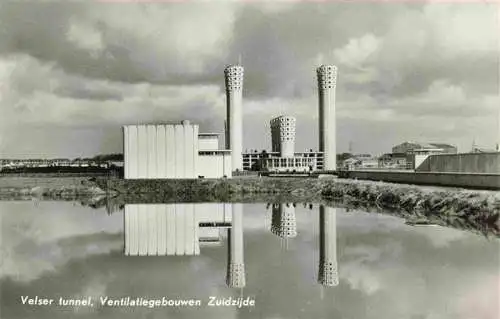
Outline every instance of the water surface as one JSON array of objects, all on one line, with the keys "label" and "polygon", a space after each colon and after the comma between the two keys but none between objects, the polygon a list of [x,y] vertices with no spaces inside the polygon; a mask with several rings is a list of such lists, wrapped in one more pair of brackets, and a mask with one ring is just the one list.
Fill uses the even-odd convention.
[{"label": "water surface", "polygon": [[[109,213],[104,209],[93,209],[68,202],[0,202],[1,240],[0,318],[330,318],[433,318],[494,319],[499,318],[499,241],[452,229],[439,227],[415,227],[404,224],[404,220],[386,215],[299,204],[207,204],[127,205],[124,210]],[[100,306],[99,298],[103,296],[114,298],[126,297],[184,299],[201,300],[201,307],[118,307]],[[22,303],[22,296],[54,298],[91,298],[95,306],[30,306]],[[206,304],[210,297],[248,297],[256,302],[254,307],[211,307]]]}]

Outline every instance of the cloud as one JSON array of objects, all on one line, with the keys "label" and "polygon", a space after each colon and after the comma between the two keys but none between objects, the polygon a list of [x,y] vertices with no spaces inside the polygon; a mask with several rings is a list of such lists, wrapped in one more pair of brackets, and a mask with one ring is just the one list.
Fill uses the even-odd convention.
[{"label": "cloud", "polygon": [[[297,148],[317,148],[317,106],[315,68],[319,62],[339,65],[337,97],[339,151],[347,150],[348,140],[354,141],[362,151],[381,153],[389,150],[392,143],[425,137],[456,144],[467,151],[474,134],[479,144],[494,146],[499,93],[498,72],[499,41],[495,32],[499,28],[493,4],[468,3],[464,4],[423,3],[419,4],[339,3],[259,3],[215,2],[146,4],[99,4],[89,1],[75,4],[68,3],[29,5],[13,2],[2,4],[0,12],[0,106],[2,110],[0,137],[2,152],[11,156],[69,156],[105,151],[120,151],[120,126],[128,123],[170,121],[186,118],[199,122],[204,130],[222,131],[225,112],[223,68],[227,64],[236,62],[240,54],[245,67],[244,96],[245,127],[261,128],[257,134],[245,132],[244,148],[268,148],[269,133],[266,126],[272,116],[284,113],[297,116],[304,132],[297,140]],[[80,149],[67,147],[77,139]],[[33,133],[47,142],[44,147]],[[380,136],[376,141],[366,136]]]}]

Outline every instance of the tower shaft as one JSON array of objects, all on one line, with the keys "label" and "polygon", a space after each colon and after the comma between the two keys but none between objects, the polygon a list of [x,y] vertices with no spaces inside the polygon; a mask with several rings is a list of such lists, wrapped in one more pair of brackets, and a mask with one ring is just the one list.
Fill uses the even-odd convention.
[{"label": "tower shaft", "polygon": [[238,65],[234,65],[226,68],[224,72],[225,76],[226,92],[227,119],[226,126],[227,131],[226,140],[226,148],[231,150],[231,154],[232,170],[243,170],[243,163],[242,154],[243,150],[242,143],[243,139],[242,106],[242,96],[244,68]]},{"label": "tower shaft", "polygon": [[324,170],[336,170],[337,166],[336,159],[336,111],[335,107],[336,93],[337,67],[329,65],[323,65],[317,68],[319,116],[319,151],[323,152],[324,160]]}]

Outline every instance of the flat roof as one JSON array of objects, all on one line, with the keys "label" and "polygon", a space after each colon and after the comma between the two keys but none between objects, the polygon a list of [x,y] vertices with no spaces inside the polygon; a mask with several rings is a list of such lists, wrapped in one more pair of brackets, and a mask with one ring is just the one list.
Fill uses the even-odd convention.
[{"label": "flat roof", "polygon": [[201,155],[206,155],[201,153],[214,153],[223,154],[227,154],[231,153],[231,150],[200,150],[197,152]]}]

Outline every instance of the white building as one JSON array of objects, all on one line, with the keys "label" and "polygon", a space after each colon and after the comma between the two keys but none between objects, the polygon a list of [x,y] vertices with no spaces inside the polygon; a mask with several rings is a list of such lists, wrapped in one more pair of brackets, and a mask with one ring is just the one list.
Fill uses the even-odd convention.
[{"label": "white building", "polygon": [[193,125],[183,120],[182,124],[166,125],[127,125],[123,127],[124,137],[124,175],[126,179],[139,179],[196,178],[200,176],[207,178],[231,177],[231,152],[227,150],[218,150],[218,134],[200,134],[198,125]]}]

